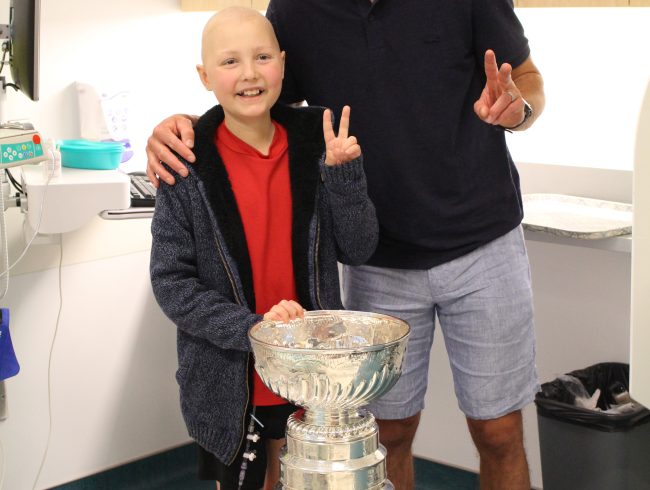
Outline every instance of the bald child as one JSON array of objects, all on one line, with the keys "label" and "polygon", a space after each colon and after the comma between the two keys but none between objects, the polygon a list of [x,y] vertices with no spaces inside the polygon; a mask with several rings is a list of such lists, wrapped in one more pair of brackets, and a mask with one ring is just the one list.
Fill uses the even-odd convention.
[{"label": "bald child", "polygon": [[286,421],[295,408],[266,388],[256,373],[247,331],[262,319],[286,322],[303,316],[305,309],[341,309],[337,263],[360,264],[367,260],[376,248],[378,229],[374,207],[368,197],[359,144],[348,134],[350,107],[344,107],[336,134],[330,111],[315,107],[292,108],[278,103],[284,72],[284,57],[270,23],[257,10],[233,6],[217,13],[207,22],[202,35],[202,63],[196,67],[203,85],[215,94],[218,104],[194,122],[196,163],[182,176],[175,174],[176,185],[160,185],[152,226],[151,281],[156,298],[163,311],[177,325],[178,369],[176,376],[179,386],[181,409],[190,435],[199,445],[199,478],[217,481],[217,489],[273,489],[280,477],[279,453],[284,441]]}]

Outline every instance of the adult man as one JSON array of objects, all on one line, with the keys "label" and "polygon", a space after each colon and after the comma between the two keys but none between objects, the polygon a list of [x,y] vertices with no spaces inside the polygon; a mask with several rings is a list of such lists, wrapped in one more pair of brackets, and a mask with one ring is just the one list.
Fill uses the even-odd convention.
[{"label": "adult man", "polygon": [[[351,129],[363,147],[370,196],[375,204],[380,225],[379,247],[366,265],[343,269],[344,305],[350,309],[388,313],[407,320],[412,328],[403,374],[394,389],[369,407],[379,421],[381,442],[388,450],[388,475],[398,490],[413,488],[412,444],[423,405],[435,317],[439,318],[450,359],[458,401],[480,455],[481,489],[530,489],[520,409],[532,400],[538,385],[534,365],[534,339],[529,270],[520,224],[522,212],[518,175],[505,143],[504,128],[516,131],[527,129],[544,108],[542,78],[531,59],[529,47],[510,0],[335,0],[271,0],[267,13],[287,57],[282,100],[328,106],[337,114],[346,103],[356,112]],[[192,136],[188,119],[170,118],[157,127],[148,144],[149,177],[170,178],[158,163],[160,159],[183,171],[165,144],[191,162],[194,157],[172,133],[191,143]],[[495,52],[504,63],[498,67]]]}]

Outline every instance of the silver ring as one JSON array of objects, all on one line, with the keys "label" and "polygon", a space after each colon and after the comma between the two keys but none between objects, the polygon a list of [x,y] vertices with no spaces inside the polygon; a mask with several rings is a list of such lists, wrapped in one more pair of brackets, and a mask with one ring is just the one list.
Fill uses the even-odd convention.
[{"label": "silver ring", "polygon": [[514,102],[515,101],[517,97],[511,92],[509,91],[505,91],[505,94],[509,95],[511,100],[510,99],[510,103]]}]

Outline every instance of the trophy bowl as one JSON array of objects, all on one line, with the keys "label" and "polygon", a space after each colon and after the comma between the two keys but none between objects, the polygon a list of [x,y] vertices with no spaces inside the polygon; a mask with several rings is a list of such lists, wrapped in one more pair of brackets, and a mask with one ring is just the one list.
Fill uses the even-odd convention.
[{"label": "trophy bowl", "polygon": [[255,357],[255,367],[262,380],[273,392],[296,405],[312,410],[321,410],[332,412],[359,407],[380,396],[391,388],[399,378],[409,330],[408,323],[386,315],[348,311],[321,311],[306,312],[304,318],[284,323],[272,321],[262,321],[251,328],[249,335]]},{"label": "trophy bowl", "polygon": [[257,372],[267,387],[277,395],[304,409],[292,414],[287,424],[287,444],[281,458],[281,489],[393,489],[385,474],[385,449],[379,444],[377,424],[372,414],[360,408],[389,390],[399,378],[410,329],[406,322],[387,315],[353,311],[321,310],[306,312],[304,317],[286,323],[266,320],[255,324],[249,332]]}]

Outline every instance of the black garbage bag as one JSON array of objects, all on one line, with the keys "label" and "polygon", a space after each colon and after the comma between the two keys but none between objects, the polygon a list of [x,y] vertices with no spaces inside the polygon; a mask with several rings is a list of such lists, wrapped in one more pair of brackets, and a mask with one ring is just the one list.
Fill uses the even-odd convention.
[{"label": "black garbage bag", "polygon": [[[638,404],[633,410],[625,413],[604,413],[600,411],[580,407],[575,405],[575,392],[563,379],[559,378],[554,381],[542,384],[541,390],[536,396],[535,403],[539,415],[604,431],[626,431],[636,426],[650,421],[650,410]],[[601,393],[597,407],[602,410],[607,410],[616,404],[615,396],[623,389],[629,389],[629,364],[611,362],[596,364],[586,368],[566,373],[581,381],[588,394],[593,394],[598,388]]]}]

